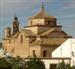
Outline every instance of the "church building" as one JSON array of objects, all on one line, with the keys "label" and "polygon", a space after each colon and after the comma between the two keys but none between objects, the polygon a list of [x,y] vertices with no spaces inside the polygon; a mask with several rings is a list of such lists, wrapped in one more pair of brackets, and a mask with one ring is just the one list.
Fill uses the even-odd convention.
[{"label": "church building", "polygon": [[48,15],[44,7],[44,5],[42,5],[41,10],[35,15],[29,18],[28,23],[29,24],[25,27],[23,29],[19,30],[19,24],[18,17],[16,16],[14,17],[13,24],[12,28],[10,27],[5,28],[4,31],[3,45],[4,51],[10,55],[10,56],[14,57],[19,56],[23,58],[23,57],[27,58],[25,57],[33,56],[34,52],[36,55],[36,56],[42,58],[40,57],[46,58],[44,57],[48,58],[46,57],[52,57],[52,52],[57,48],[65,41],[69,38],[71,37],[67,34],[67,33],[62,30],[62,26],[60,25],[58,25],[57,20],[57,18],[53,16]]}]

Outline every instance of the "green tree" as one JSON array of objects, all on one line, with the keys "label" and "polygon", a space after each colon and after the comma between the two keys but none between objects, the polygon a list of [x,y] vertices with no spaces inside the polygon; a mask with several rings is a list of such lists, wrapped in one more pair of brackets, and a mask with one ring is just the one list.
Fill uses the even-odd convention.
[{"label": "green tree", "polygon": [[12,69],[22,69],[22,61],[21,63],[22,59],[19,57],[15,57],[17,58],[12,58],[8,61],[11,63],[12,67]]},{"label": "green tree", "polygon": [[75,68],[74,64],[72,67],[71,65],[71,69],[75,69]]},{"label": "green tree", "polygon": [[45,69],[44,61],[43,63],[39,58],[35,57],[31,58],[30,57],[29,61],[26,61],[25,65],[25,69]]},{"label": "green tree", "polygon": [[0,69],[11,69],[12,67],[10,63],[4,58],[0,58]]},{"label": "green tree", "polygon": [[12,58],[12,57],[8,59],[8,62],[12,65],[12,69],[23,69],[22,66],[22,59],[20,57]]},{"label": "green tree", "polygon": [[70,64],[66,64],[63,60],[62,62],[58,64],[56,69],[71,69]]}]

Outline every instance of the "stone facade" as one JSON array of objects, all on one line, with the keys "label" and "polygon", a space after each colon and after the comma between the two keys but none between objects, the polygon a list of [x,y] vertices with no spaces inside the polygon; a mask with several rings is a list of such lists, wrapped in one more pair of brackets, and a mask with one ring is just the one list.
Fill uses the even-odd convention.
[{"label": "stone facade", "polygon": [[57,25],[57,21],[56,17],[52,16],[49,16],[46,12],[43,7],[45,6],[43,6],[39,13],[36,15],[30,18],[29,17],[28,26],[24,27],[20,32],[19,29],[19,22],[17,17],[15,16],[13,23],[13,32],[10,32],[12,31],[8,28],[5,28],[5,32],[4,35],[5,35],[3,39],[3,43],[4,51],[10,55],[10,56],[14,57],[18,56],[22,57],[26,57],[33,56],[33,53],[35,53],[37,57],[52,57],[52,52],[60,45],[68,38],[71,37],[60,28],[63,26]]}]

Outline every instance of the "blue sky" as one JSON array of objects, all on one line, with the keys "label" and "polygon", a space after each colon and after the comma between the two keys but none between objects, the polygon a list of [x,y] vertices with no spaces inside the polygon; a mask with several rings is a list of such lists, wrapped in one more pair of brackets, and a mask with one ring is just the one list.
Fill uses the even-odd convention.
[{"label": "blue sky", "polygon": [[16,14],[18,16],[21,27],[22,27],[26,26],[28,22],[28,18],[36,14],[40,9],[42,2],[44,2],[45,8],[45,10],[49,13],[47,14],[52,15],[56,17],[58,21],[58,24],[61,24],[63,26],[63,30],[69,34],[70,35],[74,36],[75,38],[75,0],[0,0],[0,38],[4,37],[3,36],[3,33],[4,27],[11,26],[12,26],[12,22],[15,15]]}]

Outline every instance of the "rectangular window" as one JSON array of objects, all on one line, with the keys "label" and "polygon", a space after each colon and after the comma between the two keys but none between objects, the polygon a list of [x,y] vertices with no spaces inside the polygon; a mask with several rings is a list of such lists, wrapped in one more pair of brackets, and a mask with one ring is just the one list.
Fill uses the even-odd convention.
[{"label": "rectangular window", "polygon": [[56,69],[57,64],[50,64],[50,65],[49,69]]},{"label": "rectangular window", "polygon": [[23,42],[23,36],[22,34],[20,38],[21,42],[22,44]]}]

